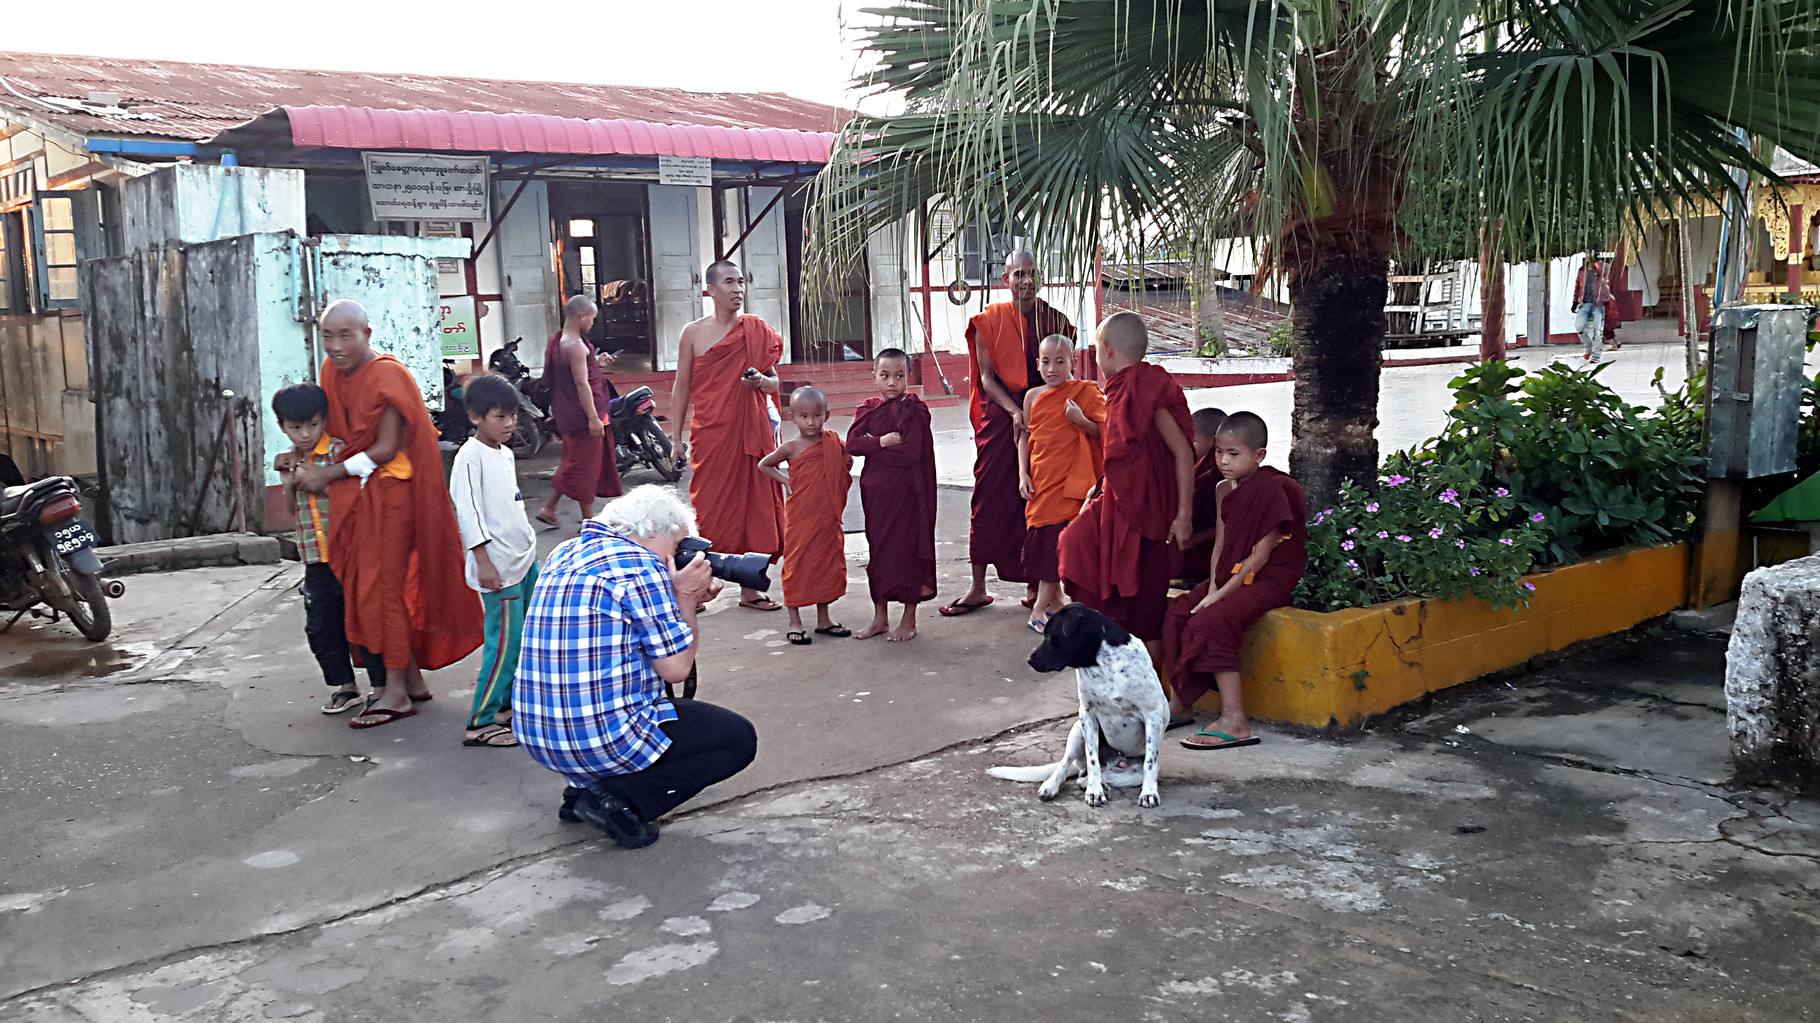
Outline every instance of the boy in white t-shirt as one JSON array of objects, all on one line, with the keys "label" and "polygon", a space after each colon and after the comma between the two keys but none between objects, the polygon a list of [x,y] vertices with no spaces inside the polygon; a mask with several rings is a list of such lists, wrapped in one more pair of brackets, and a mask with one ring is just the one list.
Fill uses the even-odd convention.
[{"label": "boy in white t-shirt", "polygon": [[485,615],[485,644],[464,746],[511,747],[520,745],[510,727],[511,697],[526,607],[537,578],[535,533],[525,513],[513,453],[503,445],[515,433],[519,395],[503,376],[486,372],[468,381],[463,400],[476,432],[456,453],[450,478],[450,492],[467,558],[467,583],[481,594]]}]

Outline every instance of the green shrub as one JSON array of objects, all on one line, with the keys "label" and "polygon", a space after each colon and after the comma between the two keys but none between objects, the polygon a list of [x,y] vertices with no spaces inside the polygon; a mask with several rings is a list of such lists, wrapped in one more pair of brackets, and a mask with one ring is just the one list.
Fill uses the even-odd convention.
[{"label": "green shrub", "polygon": [[1553,364],[1528,374],[1502,361],[1478,364],[1451,382],[1457,400],[1442,434],[1420,449],[1389,455],[1377,493],[1346,484],[1335,507],[1317,512],[1310,525],[1309,567],[1297,592],[1295,605],[1322,611],[1411,597],[1478,597],[1502,608],[1527,602],[1523,573],[1612,547],[1661,543],[1687,536],[1701,488],[1701,377],[1669,396],[1656,414],[1626,403],[1589,372]]}]

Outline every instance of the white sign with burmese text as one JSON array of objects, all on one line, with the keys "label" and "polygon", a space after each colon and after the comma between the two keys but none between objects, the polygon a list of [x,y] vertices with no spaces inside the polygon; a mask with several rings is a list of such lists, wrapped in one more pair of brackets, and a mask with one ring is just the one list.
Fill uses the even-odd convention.
[{"label": "white sign with burmese text", "polygon": [[697,186],[704,187],[712,185],[712,160],[707,157],[660,156],[658,157],[659,171],[659,183],[663,185]]},{"label": "white sign with burmese text", "polygon": [[489,220],[488,157],[437,156],[409,153],[368,153],[364,154],[367,185],[373,220]]}]

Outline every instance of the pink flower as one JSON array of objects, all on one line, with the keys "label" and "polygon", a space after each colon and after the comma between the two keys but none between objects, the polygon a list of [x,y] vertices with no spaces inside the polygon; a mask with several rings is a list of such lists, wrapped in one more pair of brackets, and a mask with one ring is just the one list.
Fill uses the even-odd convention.
[{"label": "pink flower", "polygon": [[1360,570],[1359,566],[1355,560],[1349,560],[1345,563],[1355,572],[1361,571]]},{"label": "pink flower", "polygon": [[1412,541],[1412,536],[1405,534],[1399,534],[1397,537],[1398,540],[1406,543]]},{"label": "pink flower", "polygon": [[1366,505],[1366,511],[1369,513],[1374,513],[1378,511],[1380,506],[1375,501]]},{"label": "pink flower", "polygon": [[1389,487],[1395,487],[1411,481],[1410,478],[1405,476],[1393,474],[1385,480],[1385,485]]},{"label": "pink flower", "polygon": [[1438,499],[1442,502],[1458,506],[1458,493],[1450,488],[1438,495]]},{"label": "pink flower", "polygon": [[1476,577],[1480,574],[1480,570],[1475,567],[1470,567],[1469,572],[1471,576]]},{"label": "pink flower", "polygon": [[1507,538],[1500,538],[1499,543],[1508,546],[1514,546],[1514,540]]},{"label": "pink flower", "polygon": [[1462,538],[1458,540],[1456,540],[1455,545],[1458,548],[1463,549],[1467,546],[1465,542]]},{"label": "pink flower", "polygon": [[1530,517],[1530,521],[1533,523],[1540,523],[1544,521],[1545,517],[1543,513],[1537,512]]},{"label": "pink flower", "polygon": [[1346,535],[1350,536],[1356,533],[1358,527],[1349,527],[1346,531]]},{"label": "pink flower", "polygon": [[1346,540],[1341,545],[1342,550],[1349,551],[1353,550],[1355,547],[1354,541],[1350,540]]},{"label": "pink flower", "polygon": [[1375,535],[1380,539],[1384,539],[1389,537],[1388,531],[1380,531]]},{"label": "pink flower", "polygon": [[1501,498],[1510,496],[1510,492],[1504,488],[1499,488],[1494,492],[1496,496]]},{"label": "pink flower", "polygon": [[1429,534],[1430,538],[1440,538],[1443,534],[1444,530],[1438,527],[1431,530]]},{"label": "pink flower", "polygon": [[1534,592],[1536,590],[1536,586],[1531,583],[1524,583],[1523,585],[1524,589],[1530,592]]}]

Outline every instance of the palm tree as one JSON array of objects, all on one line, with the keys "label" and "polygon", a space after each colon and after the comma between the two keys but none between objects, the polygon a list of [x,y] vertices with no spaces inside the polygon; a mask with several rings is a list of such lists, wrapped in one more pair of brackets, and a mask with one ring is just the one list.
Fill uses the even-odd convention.
[{"label": "palm tree", "polygon": [[[813,259],[840,266],[875,228],[901,221],[932,200],[1022,225],[1080,272],[1104,240],[1162,226],[1179,247],[1203,257],[1217,237],[1260,237],[1289,284],[1295,345],[1293,470],[1319,508],[1345,479],[1376,485],[1378,384],[1389,260],[1429,255],[1516,260],[1583,250],[1667,201],[1716,199],[1735,169],[1768,176],[1765,142],[1820,159],[1820,0],[902,0],[877,9],[864,43],[876,65],[870,86],[902,95],[905,114],[853,120],[816,184],[810,227]],[[1412,252],[1410,221],[1444,183],[1454,187],[1455,252]]]}]

